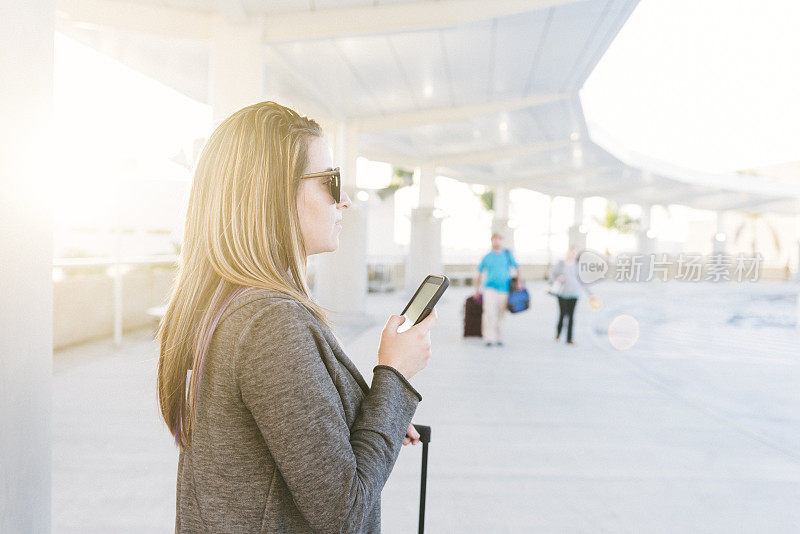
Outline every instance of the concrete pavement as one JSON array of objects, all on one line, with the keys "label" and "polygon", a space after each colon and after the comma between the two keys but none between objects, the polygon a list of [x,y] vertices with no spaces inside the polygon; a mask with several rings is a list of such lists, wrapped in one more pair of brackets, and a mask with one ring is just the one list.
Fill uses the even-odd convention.
[{"label": "concrete pavement", "polygon": [[[413,420],[433,427],[429,464],[426,524],[427,532],[792,532],[800,529],[800,411],[800,345],[798,331],[783,323],[796,309],[788,304],[797,286],[761,283],[746,286],[667,283],[638,285],[606,283],[596,289],[606,304],[600,312],[591,311],[583,298],[578,307],[575,347],[553,341],[556,304],[540,284],[532,284],[533,307],[524,313],[506,316],[506,346],[487,348],[477,339],[461,339],[461,309],[469,289],[451,288],[438,308],[440,321],[433,334],[434,354],[428,367],[411,380],[424,397]],[[54,532],[168,532],[173,528],[176,452],[158,416],[155,398],[156,346],[149,331],[126,336],[124,347],[115,350],[105,341],[55,354],[53,517]],[[383,493],[383,532],[414,532],[417,523],[420,445],[404,447]],[[399,313],[405,301],[399,294],[369,296],[370,327],[341,331],[346,350],[369,382],[382,325],[390,313]],[[629,314],[639,323],[639,342],[627,351],[616,351],[608,341],[608,323],[620,314]]]}]

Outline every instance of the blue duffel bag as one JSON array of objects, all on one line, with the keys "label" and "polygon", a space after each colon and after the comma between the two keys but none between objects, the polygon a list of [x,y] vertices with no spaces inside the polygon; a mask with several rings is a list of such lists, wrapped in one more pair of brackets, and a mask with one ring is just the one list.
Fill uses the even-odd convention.
[{"label": "blue duffel bag", "polygon": [[[528,309],[530,304],[530,297],[527,289],[524,288],[519,290],[510,290],[508,299],[507,308],[511,313],[517,313]],[[513,287],[516,287],[516,282],[512,280]]]}]

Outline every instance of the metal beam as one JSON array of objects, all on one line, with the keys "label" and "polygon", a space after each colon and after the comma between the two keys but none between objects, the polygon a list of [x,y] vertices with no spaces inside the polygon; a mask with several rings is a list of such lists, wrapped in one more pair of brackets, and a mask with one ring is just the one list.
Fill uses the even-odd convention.
[{"label": "metal beam", "polygon": [[[680,191],[676,194],[668,195],[663,187],[659,192],[658,188],[641,188],[634,184],[628,183],[619,187],[605,190],[599,189],[586,194],[589,196],[601,196],[622,203],[661,205],[666,206],[672,204],[690,205],[684,200],[689,198],[689,191]],[[701,196],[708,193],[698,193],[695,197]]]},{"label": "metal beam", "polygon": [[243,4],[243,0],[217,0],[216,3],[218,11],[225,16],[230,23],[235,23],[240,24],[249,22],[250,15]]},{"label": "metal beam", "polygon": [[359,131],[364,132],[410,128],[422,125],[466,120],[477,116],[516,110],[547,104],[568,98],[569,94],[563,93],[543,94],[514,99],[454,107],[434,108],[417,111],[412,111],[383,115],[363,117],[352,117],[359,124]]},{"label": "metal beam", "polygon": [[781,198],[779,199],[770,199],[763,203],[759,203],[758,206],[751,206],[748,211],[755,213],[779,213],[789,215],[795,215],[800,212],[800,198]]},{"label": "metal beam", "polygon": [[586,198],[591,197],[601,197],[608,198],[615,197],[621,194],[635,192],[636,184],[626,183],[611,183],[601,187],[587,188],[579,189],[579,193]]},{"label": "metal beam", "polygon": [[719,191],[688,185],[684,183],[671,181],[660,185],[654,185],[637,188],[634,192],[637,199],[649,198],[653,204],[667,205],[672,204],[686,204],[690,200],[699,198],[713,194],[719,193]]},{"label": "metal beam", "polygon": [[536,143],[508,146],[481,151],[467,153],[435,156],[431,158],[437,165],[448,166],[475,165],[500,161],[559,149],[570,145],[569,139],[563,141],[544,143]]},{"label": "metal beam", "polygon": [[592,176],[613,170],[620,170],[619,166],[613,165],[611,166],[589,167],[581,169],[569,169],[565,170],[561,167],[529,175],[525,178],[516,177],[509,182],[515,187],[529,188],[538,185],[543,185],[551,183],[558,183],[577,178]]},{"label": "metal beam", "polygon": [[[782,200],[790,200],[785,197],[755,196],[748,198],[743,201],[737,201],[730,199],[726,202],[726,198],[738,194],[731,191],[718,191],[713,195],[705,195],[706,198],[702,198],[696,205],[701,206],[711,206],[703,209],[723,210],[730,211],[750,211],[748,210],[759,211],[756,209],[752,209],[765,204],[773,203]],[[742,193],[738,193],[740,199]]]},{"label": "metal beam", "polygon": [[313,114],[318,121],[322,118],[329,123],[345,121],[346,117],[328,103],[323,91],[319,89],[319,85],[299,74],[298,69],[293,68],[280,52],[273,47],[263,47],[263,59],[271,70],[280,72],[284,78],[293,86],[290,94],[282,95],[286,103],[291,107],[291,102],[298,100],[298,94],[303,96],[299,100],[303,105],[298,107],[303,110],[303,114]]},{"label": "metal beam", "polygon": [[444,0],[436,2],[415,2],[384,4],[372,6],[350,7],[270,15],[265,26],[264,39],[267,43],[292,42],[303,40],[330,39],[364,35],[414,31],[448,27],[510,15],[550,8],[585,0]]},{"label": "metal beam", "polygon": [[432,164],[438,169],[448,171],[456,177],[460,177],[467,174],[494,181],[499,177],[472,169],[465,171],[454,168],[460,166],[478,165],[491,162],[560,148],[569,144],[568,140],[561,142],[528,144],[497,148],[475,153],[428,157],[423,158],[409,156],[378,148],[373,149],[367,148],[360,151],[361,155],[375,161],[382,161],[398,165],[409,166],[421,166],[427,164]]},{"label": "metal beam", "polygon": [[468,184],[494,185],[500,182],[500,176],[480,170],[472,168],[466,170],[462,169],[457,169],[449,167],[437,166],[437,173],[459,181]]},{"label": "metal beam", "polygon": [[421,158],[418,158],[404,154],[378,148],[374,149],[368,148],[359,148],[359,155],[373,161],[378,161],[388,163],[402,168],[411,169],[421,166],[428,162]]},{"label": "metal beam", "polygon": [[166,36],[191,39],[208,39],[212,36],[213,14],[209,12],[158,5],[127,2],[112,2],[105,0],[56,0],[56,18],[59,23],[66,23],[81,26],[114,28],[123,30],[157,34]]},{"label": "metal beam", "polygon": [[[349,7],[275,14],[267,17],[263,37],[265,43],[275,43],[340,38],[363,35],[382,34],[449,27],[487,19],[550,8],[587,0],[444,0],[437,2],[413,2],[361,7]],[[186,38],[205,39],[210,37],[213,12],[160,5],[121,1],[95,0],[56,0],[56,13],[58,18],[78,24],[106,27]],[[225,1],[218,3],[219,10],[233,22],[247,15],[241,2],[237,0]]]}]

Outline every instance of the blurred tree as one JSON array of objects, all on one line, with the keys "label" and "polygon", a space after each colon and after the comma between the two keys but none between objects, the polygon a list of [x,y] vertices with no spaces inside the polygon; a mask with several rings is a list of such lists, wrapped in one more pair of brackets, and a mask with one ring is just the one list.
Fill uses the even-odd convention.
[{"label": "blurred tree", "polygon": [[603,219],[595,218],[595,220],[601,228],[607,229],[608,234],[605,253],[608,257],[610,254],[609,247],[611,235],[615,232],[621,234],[628,234],[639,226],[640,221],[631,217],[623,212],[616,203],[609,201],[606,207],[606,212]]},{"label": "blurred tree", "polygon": [[413,171],[409,171],[398,167],[393,167],[392,177],[389,185],[377,191],[379,197],[382,201],[393,195],[401,188],[412,185],[413,181]]},{"label": "blurred tree", "polygon": [[782,249],[779,235],[776,229],[766,218],[764,214],[748,213],[743,213],[744,219],[735,232],[734,239],[734,244],[738,244],[743,237],[746,230],[749,230],[750,238],[751,254],[754,256],[759,252],[758,239],[759,228],[764,227],[771,235],[775,251],[780,254]]},{"label": "blurred tree", "polygon": [[493,211],[494,207],[494,190],[490,189],[486,189],[483,193],[478,194],[478,195],[485,210],[489,211]]}]

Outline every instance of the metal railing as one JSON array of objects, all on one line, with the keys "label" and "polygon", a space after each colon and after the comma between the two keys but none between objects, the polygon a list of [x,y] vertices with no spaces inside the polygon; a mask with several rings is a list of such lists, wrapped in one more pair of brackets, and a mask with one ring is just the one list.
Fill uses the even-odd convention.
[{"label": "metal railing", "polygon": [[113,341],[115,346],[121,345],[123,334],[123,290],[122,281],[123,271],[120,267],[135,265],[176,265],[178,261],[178,255],[150,255],[146,256],[110,257],[75,258],[61,258],[53,260],[53,268],[86,267],[95,267],[106,266],[111,268],[111,276],[113,280],[114,313],[113,322]]}]

